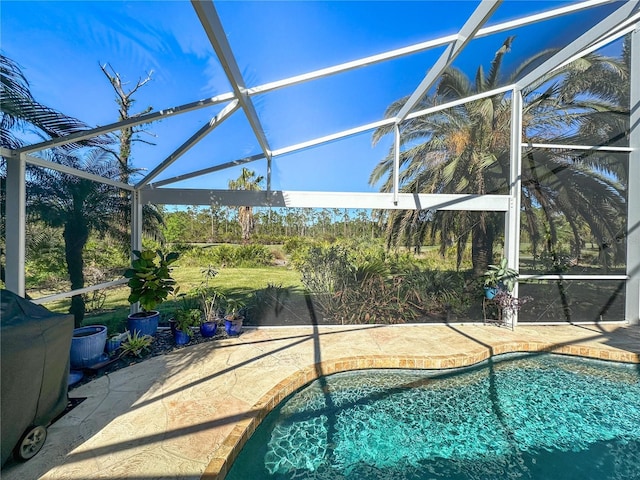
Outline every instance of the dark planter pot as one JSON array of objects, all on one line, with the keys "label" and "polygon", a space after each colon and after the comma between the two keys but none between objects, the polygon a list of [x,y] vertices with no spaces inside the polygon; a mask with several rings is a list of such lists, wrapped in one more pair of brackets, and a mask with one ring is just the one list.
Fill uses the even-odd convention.
[{"label": "dark planter pot", "polygon": [[218,323],[214,321],[209,321],[211,322],[205,322],[200,325],[200,332],[203,337],[208,338],[213,337],[217,333]]},{"label": "dark planter pot", "polygon": [[176,329],[174,333],[174,339],[176,344],[179,345],[185,345],[189,343],[190,339],[190,335],[187,333],[179,329]]},{"label": "dark planter pot", "polygon": [[71,367],[78,369],[88,367],[99,362],[104,353],[107,336],[107,327],[102,325],[93,325],[74,329],[71,343],[70,358]]},{"label": "dark planter pot", "polygon": [[484,287],[485,297],[490,300],[494,298],[496,295],[498,291],[498,288],[494,287]]},{"label": "dark planter pot", "polygon": [[235,336],[239,335],[242,331],[243,319],[245,318],[241,317],[237,319],[229,319],[225,318],[225,330],[227,334],[231,336]]},{"label": "dark planter pot", "polygon": [[127,327],[132,336],[137,332],[139,336],[149,335],[154,336],[156,335],[160,314],[156,311],[152,311],[150,312],[139,312],[128,316],[127,323]]}]

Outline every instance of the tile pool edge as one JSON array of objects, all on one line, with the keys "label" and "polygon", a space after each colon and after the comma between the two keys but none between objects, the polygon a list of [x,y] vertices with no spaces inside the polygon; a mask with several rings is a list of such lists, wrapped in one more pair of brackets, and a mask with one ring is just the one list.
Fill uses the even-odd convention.
[{"label": "tile pool edge", "polygon": [[325,375],[353,370],[378,369],[446,369],[464,367],[474,365],[497,355],[508,353],[531,352],[544,352],[626,363],[640,364],[640,354],[599,346],[574,344],[560,345],[551,343],[528,341],[503,341],[488,347],[477,348],[467,353],[459,353],[443,355],[369,355],[337,358],[310,365],[285,378],[269,390],[245,415],[243,419],[236,424],[232,431],[215,451],[201,478],[208,480],[224,480],[230,468],[247,441],[264,418],[286,397],[301,387]]}]

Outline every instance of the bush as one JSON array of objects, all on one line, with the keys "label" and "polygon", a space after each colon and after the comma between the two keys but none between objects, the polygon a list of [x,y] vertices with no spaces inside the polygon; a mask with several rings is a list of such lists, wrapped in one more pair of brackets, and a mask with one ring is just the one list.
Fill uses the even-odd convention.
[{"label": "bush", "polygon": [[200,246],[192,246],[183,251],[182,264],[192,266],[199,266],[214,265],[218,267],[242,267],[246,268],[267,266],[272,264],[274,256],[270,249],[265,246],[254,244],[242,245],[220,244],[222,245]]},{"label": "bush", "polygon": [[465,288],[465,278],[461,273],[426,270],[421,270],[417,261],[411,262],[409,256],[389,256],[377,246],[358,246],[351,248],[341,245],[311,246],[298,264],[304,286],[310,291],[325,317],[333,319],[341,323],[402,323],[433,315],[444,316],[449,312],[460,313],[469,308],[468,296],[463,295]]},{"label": "bush", "polygon": [[268,248],[263,245],[252,244],[237,246],[235,253],[235,264],[232,266],[239,267],[246,267],[267,266],[272,264],[273,260],[273,254]]}]

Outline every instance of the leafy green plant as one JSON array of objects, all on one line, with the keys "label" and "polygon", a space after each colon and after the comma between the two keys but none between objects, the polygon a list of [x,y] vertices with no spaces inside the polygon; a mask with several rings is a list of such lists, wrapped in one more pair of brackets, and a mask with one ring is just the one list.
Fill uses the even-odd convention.
[{"label": "leafy green plant", "polygon": [[199,309],[191,308],[181,309],[177,310],[175,314],[176,328],[191,337],[192,335],[191,327],[197,326],[200,324],[202,315],[201,311]]},{"label": "leafy green plant", "polygon": [[219,290],[221,289],[209,285],[210,280],[212,280],[217,276],[218,272],[212,265],[209,265],[200,271],[204,278],[203,282],[196,289],[198,296],[200,308],[203,313],[202,322],[208,322],[215,321],[218,317],[218,313],[222,308],[222,303],[225,298],[224,294]]},{"label": "leafy green plant", "polygon": [[508,292],[513,291],[517,279],[519,275],[518,271],[507,266],[507,259],[503,258],[499,265],[489,265],[487,270],[484,275],[485,278],[484,283],[485,287],[496,288],[503,287]]},{"label": "leafy green plant", "polygon": [[237,298],[228,298],[226,301],[226,310],[225,319],[233,320],[241,317],[242,316],[241,312],[246,306],[245,302]]},{"label": "leafy green plant", "polygon": [[133,337],[130,332],[127,332],[127,336],[121,345],[121,349],[124,355],[134,356],[139,358],[142,357],[145,352],[150,351],[153,340],[153,337],[146,335],[139,335],[139,331],[134,331]]},{"label": "leafy green plant", "polygon": [[171,276],[171,270],[170,265],[177,261],[179,254],[175,252],[164,254],[159,250],[146,250],[140,251],[134,250],[133,253],[137,258],[133,260],[130,268],[125,271],[124,278],[129,278],[128,285],[132,291],[127,300],[132,303],[139,302],[143,310],[148,312],[153,310],[166,299],[168,295],[174,292],[176,283]]}]

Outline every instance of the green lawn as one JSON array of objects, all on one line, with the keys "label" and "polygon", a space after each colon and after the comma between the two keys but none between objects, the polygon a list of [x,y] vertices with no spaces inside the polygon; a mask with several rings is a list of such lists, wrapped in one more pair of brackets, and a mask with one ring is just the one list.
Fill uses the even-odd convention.
[{"label": "green lawn", "polygon": [[[227,296],[240,299],[249,305],[252,303],[254,292],[264,288],[271,284],[288,288],[290,292],[290,300],[295,303],[297,299],[304,298],[299,272],[285,267],[275,267],[249,268],[227,268],[219,269],[218,274],[214,279],[210,281],[210,286],[218,287]],[[111,334],[124,331],[126,327],[126,319],[129,312],[129,304],[127,300],[129,293],[128,287],[125,286],[104,290],[102,295],[106,295],[102,309],[95,312],[87,312],[83,325],[98,324],[107,325]],[[204,279],[201,267],[194,267],[177,265],[173,270],[173,276],[180,288],[180,293],[188,293],[200,285]],[[50,310],[62,313],[68,312],[70,300],[66,299],[49,303],[45,305]],[[172,314],[176,306],[174,300],[170,299],[162,304],[158,309],[165,317]]]}]

